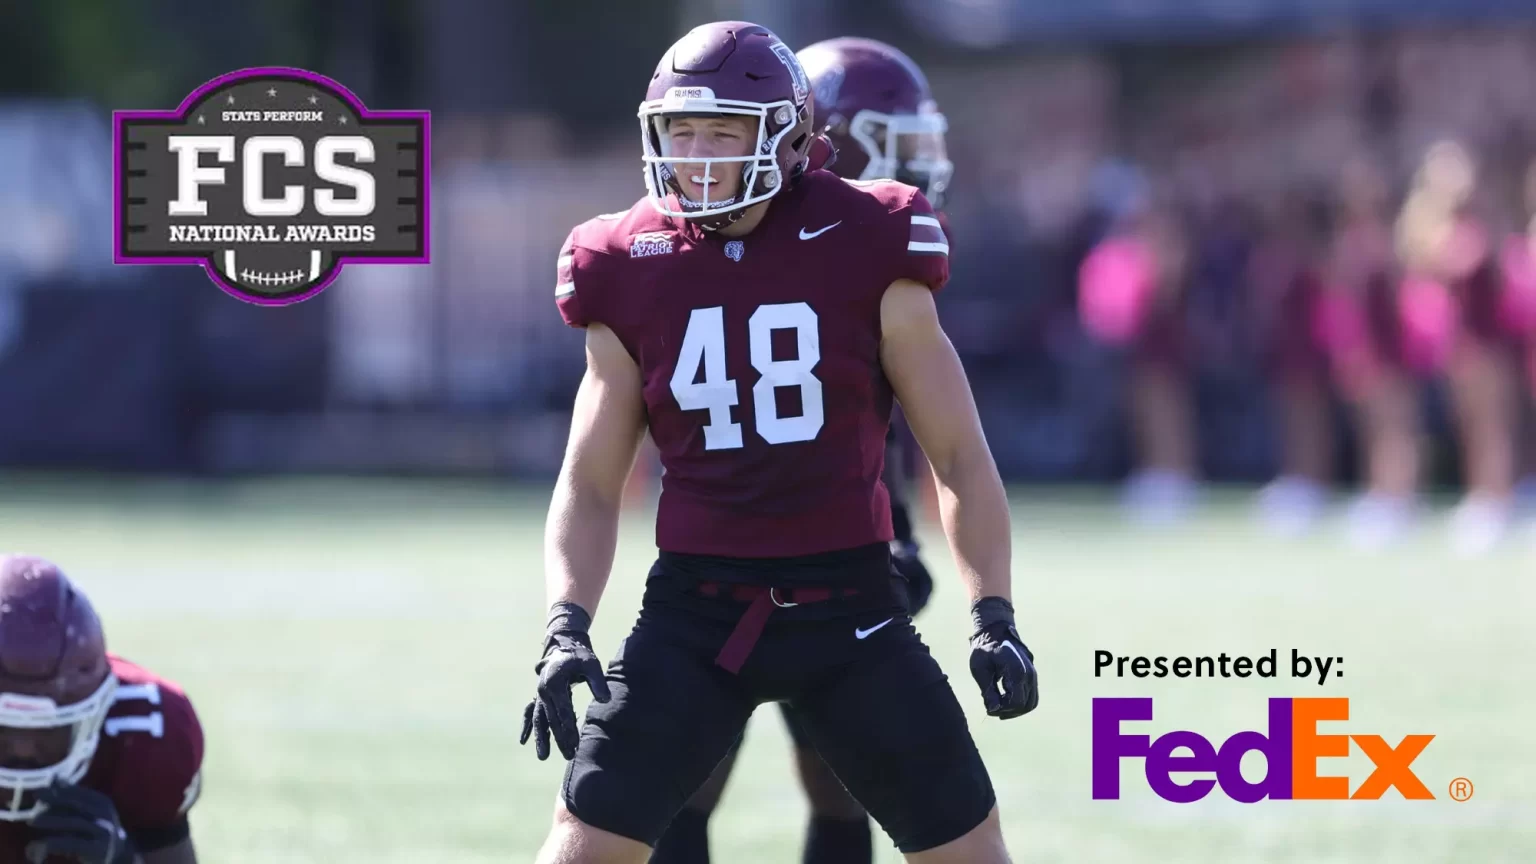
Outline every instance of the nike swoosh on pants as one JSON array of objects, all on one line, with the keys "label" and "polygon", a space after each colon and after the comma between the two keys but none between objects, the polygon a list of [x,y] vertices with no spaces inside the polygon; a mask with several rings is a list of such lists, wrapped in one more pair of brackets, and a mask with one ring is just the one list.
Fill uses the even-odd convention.
[{"label": "nike swoosh on pants", "polygon": [[893,621],[895,618],[889,618],[867,629],[860,629],[856,628],[855,633],[856,639],[862,640],[874,633]]}]

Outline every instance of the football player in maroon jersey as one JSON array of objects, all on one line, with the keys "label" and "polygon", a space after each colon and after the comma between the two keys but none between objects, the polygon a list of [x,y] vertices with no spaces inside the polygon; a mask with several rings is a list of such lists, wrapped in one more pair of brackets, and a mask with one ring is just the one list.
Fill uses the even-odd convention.
[{"label": "football player in maroon jersey", "polygon": [[[1022,716],[1037,705],[1034,663],[1013,622],[1008,504],[959,360],[939,324],[931,294],[948,281],[947,241],[923,193],[895,181],[850,182],[807,166],[814,135],[812,90],[797,56],[769,30],[739,21],[696,27],[666,52],[639,111],[648,195],[629,210],[577,225],[558,254],[556,300],[565,322],[586,329],[587,362],[546,532],[546,579],[551,608],[536,696],[525,711],[524,736],[546,758],[551,737],[569,763],[541,863],[644,862],[667,825],[737,742],[753,710],[764,702],[789,702],[813,747],[911,862],[1006,863],[993,787],[950,686],[909,619],[905,583],[891,566],[892,514],[881,473],[892,402],[898,400],[935,473],[944,528],[972,606],[971,666],[989,715]],[[640,617],[604,676],[587,634],[613,562],[620,500],[640,440],[648,428],[665,468],[655,531],[660,555],[650,571]],[[578,727],[571,689],[584,680],[596,699]]]},{"label": "football player in maroon jersey", "polygon": [[0,864],[196,864],[187,813],[199,796],[204,734],[191,704],[178,686],[106,650],[101,624],[88,600],[54,564],[34,556],[0,555]]},{"label": "football player in maroon jersey", "polygon": [[[813,129],[827,136],[837,155],[826,167],[850,180],[895,179],[919,189],[936,211],[941,207],[953,170],[945,148],[946,117],[939,112],[923,71],[899,49],[872,39],[845,37],[815,43],[797,53],[810,82],[814,104]],[[811,809],[801,864],[857,864],[874,860],[868,816],[818,755],[789,703],[781,701],[780,707],[795,746],[797,770]],[[907,582],[910,616],[919,614],[932,592],[932,579],[921,560],[906,499],[913,463],[908,434],[894,420],[887,438],[884,481],[890,496],[894,537],[891,546],[892,563]],[[709,864],[707,825],[735,763],[735,749],[671,822],[655,849],[650,864]]]}]

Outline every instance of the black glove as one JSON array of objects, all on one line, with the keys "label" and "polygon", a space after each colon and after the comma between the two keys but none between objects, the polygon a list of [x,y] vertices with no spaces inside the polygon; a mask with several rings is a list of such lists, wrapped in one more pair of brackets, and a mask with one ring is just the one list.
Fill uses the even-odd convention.
[{"label": "black glove", "polygon": [[928,603],[934,588],[932,577],[918,556],[918,545],[914,542],[892,541],[891,546],[892,563],[907,583],[909,616],[916,617]]},{"label": "black glove", "polygon": [[1037,676],[1032,654],[1022,641],[1016,629],[1012,604],[1000,597],[985,597],[975,603],[972,609],[972,616],[976,629],[971,639],[970,668],[974,679],[981,689],[987,713],[1002,719],[1009,719],[1023,715],[1035,709],[1038,703]]},{"label": "black glove", "polygon": [[534,668],[539,677],[536,697],[525,708],[520,744],[525,744],[533,734],[537,758],[543,761],[550,756],[550,735],[567,761],[574,757],[579,738],[579,729],[573,706],[571,691],[578,682],[586,680],[597,702],[608,702],[611,697],[602,668],[592,649],[588,632],[591,619],[587,612],[574,603],[558,603],[551,609],[542,658]]},{"label": "black glove", "polygon": [[113,802],[104,794],[81,786],[57,782],[52,786],[39,792],[39,799],[47,808],[32,819],[29,826],[40,836],[26,846],[25,853],[28,863],[39,864],[60,859],[81,864],[133,864],[138,858],[121,824]]}]

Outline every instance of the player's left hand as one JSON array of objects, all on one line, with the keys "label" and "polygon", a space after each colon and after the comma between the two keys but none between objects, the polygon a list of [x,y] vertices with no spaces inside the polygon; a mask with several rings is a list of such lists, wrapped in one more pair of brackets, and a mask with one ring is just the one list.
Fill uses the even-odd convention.
[{"label": "player's left hand", "polygon": [[892,563],[900,574],[905,578],[907,585],[909,616],[916,617],[927,605],[934,589],[934,585],[932,577],[919,557],[917,544],[913,543],[903,543],[892,540],[891,547]]},{"label": "player's left hand", "polygon": [[973,604],[972,615],[976,629],[971,639],[970,667],[973,677],[981,690],[988,715],[1008,719],[1024,715],[1035,709],[1038,703],[1037,676],[1032,654],[1017,633],[1012,604],[1000,597],[985,597]]},{"label": "player's left hand", "polygon": [[40,837],[26,846],[26,859],[33,864],[62,860],[84,864],[135,864],[137,856],[121,824],[113,802],[104,794],[82,786],[58,782],[39,793],[40,800],[47,805],[45,810],[31,820],[30,826]]}]

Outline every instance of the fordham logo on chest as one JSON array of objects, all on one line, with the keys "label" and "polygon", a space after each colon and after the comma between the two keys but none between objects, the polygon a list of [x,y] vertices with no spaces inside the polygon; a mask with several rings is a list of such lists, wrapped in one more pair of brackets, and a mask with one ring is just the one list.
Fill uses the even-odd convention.
[{"label": "fordham logo on chest", "polygon": [[731,240],[726,243],[724,249],[725,255],[732,260],[737,262],[741,261],[744,253],[744,245],[743,241],[737,240]]},{"label": "fordham logo on chest", "polygon": [[639,234],[633,236],[630,253],[632,259],[671,254],[674,250],[672,235],[662,232],[648,232]]}]

